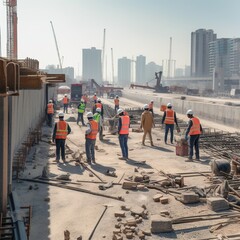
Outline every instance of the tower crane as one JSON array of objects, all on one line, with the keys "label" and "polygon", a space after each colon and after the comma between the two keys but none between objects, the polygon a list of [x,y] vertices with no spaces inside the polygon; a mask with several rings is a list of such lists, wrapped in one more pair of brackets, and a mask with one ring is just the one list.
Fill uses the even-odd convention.
[{"label": "tower crane", "polygon": [[54,37],[56,48],[58,56],[59,64],[61,71],[62,69],[62,62],[60,56],[59,50],[56,37],[53,25],[52,21],[50,21],[50,22],[52,29]]}]

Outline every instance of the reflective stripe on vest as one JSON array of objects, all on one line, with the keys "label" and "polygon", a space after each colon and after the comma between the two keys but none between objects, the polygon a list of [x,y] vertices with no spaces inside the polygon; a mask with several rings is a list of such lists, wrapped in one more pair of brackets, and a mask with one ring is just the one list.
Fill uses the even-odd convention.
[{"label": "reflective stripe on vest", "polygon": [[79,114],[80,113],[84,113],[85,109],[85,104],[83,103],[81,103],[78,109]]},{"label": "reflective stripe on vest", "polygon": [[167,124],[174,124],[174,111],[171,109],[166,109],[166,115],[164,123]]},{"label": "reflective stripe on vest", "polygon": [[48,103],[47,106],[47,113],[49,114],[53,114],[54,112],[53,103]]},{"label": "reflective stripe on vest", "polygon": [[99,123],[100,122],[100,118],[102,116],[98,113],[95,113],[93,116],[93,119]]},{"label": "reflective stripe on vest", "polygon": [[201,134],[200,125],[200,120],[198,118],[194,117],[190,120],[192,120],[192,124],[193,124],[190,130],[189,134],[190,136],[193,135],[197,135]]},{"label": "reflective stripe on vest", "polygon": [[153,109],[153,103],[149,103],[149,109]]},{"label": "reflective stripe on vest", "polygon": [[129,134],[129,128],[130,120],[129,116],[125,115],[126,116],[120,116],[122,123],[121,129],[119,133],[120,134]]},{"label": "reflective stripe on vest", "polygon": [[98,108],[102,109],[102,104],[100,103],[96,103],[96,108]]},{"label": "reflective stripe on vest", "polygon": [[119,99],[114,99],[114,103],[115,105],[119,105]]},{"label": "reflective stripe on vest", "polygon": [[57,121],[56,137],[56,139],[65,139],[67,138],[68,130],[68,126],[67,122],[63,121],[59,121],[58,123]]},{"label": "reflective stripe on vest", "polygon": [[65,97],[63,99],[63,104],[67,104],[68,103],[68,99],[69,98]]},{"label": "reflective stripe on vest", "polygon": [[96,136],[98,132],[98,125],[97,121],[93,120],[92,120],[90,121],[89,122],[89,123],[91,127],[91,132],[85,136],[87,137],[86,138],[90,139],[94,139],[92,140],[96,139]]}]

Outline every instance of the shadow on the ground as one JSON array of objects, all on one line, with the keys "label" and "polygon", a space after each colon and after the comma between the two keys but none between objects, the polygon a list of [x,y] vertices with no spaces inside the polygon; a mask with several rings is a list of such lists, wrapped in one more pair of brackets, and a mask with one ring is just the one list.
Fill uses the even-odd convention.
[{"label": "shadow on the ground", "polygon": [[103,143],[109,145],[118,145],[115,143],[110,141],[110,139],[104,139],[100,141]]},{"label": "shadow on the ground", "polygon": [[161,151],[168,152],[174,152],[174,151],[163,147],[157,146],[152,146],[144,145],[147,147]]},{"label": "shadow on the ground", "polygon": [[85,168],[84,168],[80,165],[74,166],[69,164],[69,162],[66,162],[64,166],[64,164],[60,162],[60,164],[58,166],[58,170],[62,171],[63,172],[67,172],[73,174],[78,174],[82,175],[85,170]]},{"label": "shadow on the ground", "polygon": [[102,165],[98,163],[97,163],[93,165],[91,165],[91,167],[92,169],[101,173],[104,174],[108,171],[116,171],[116,169],[112,167]]},{"label": "shadow on the ground", "polygon": [[126,159],[126,163],[130,165],[136,166],[140,166],[142,168],[152,169],[153,168],[149,165],[145,163],[147,162],[143,161],[137,161],[133,159],[129,158],[127,161]]}]

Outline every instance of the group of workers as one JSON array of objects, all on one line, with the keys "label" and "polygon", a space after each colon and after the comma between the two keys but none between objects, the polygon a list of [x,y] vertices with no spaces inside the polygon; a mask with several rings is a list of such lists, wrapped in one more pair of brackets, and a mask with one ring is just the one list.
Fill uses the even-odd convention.
[{"label": "group of workers", "polygon": [[[86,108],[86,103],[83,98],[77,107],[78,111],[77,125],[81,121],[83,126],[87,126],[85,133],[85,148],[87,161],[89,164],[96,163],[95,154],[95,145],[98,132],[99,134],[99,139],[103,141],[103,106],[100,99],[93,95],[93,101],[94,105],[93,112],[87,112],[88,123],[85,125],[83,115]],[[119,108],[119,98],[117,95],[114,100],[115,110],[118,121],[117,131],[122,155],[119,159],[123,160],[129,160],[128,151],[128,139],[130,124],[130,119],[127,113],[121,108]],[[195,148],[196,161],[200,159],[199,152],[199,139],[202,132],[202,127],[198,118],[194,116],[192,110],[188,110],[186,114],[189,119],[188,126],[185,135],[185,140],[188,140],[189,150],[189,155],[187,161],[193,161],[193,149]],[[61,153],[62,160],[65,164],[65,141],[68,135],[71,131],[69,124],[64,119],[64,113],[59,113],[59,121],[55,123],[53,131],[52,141],[56,143],[56,162],[59,163],[60,157],[60,151]],[[154,101],[152,100],[149,104],[145,104],[143,108],[144,110],[141,116],[140,128],[143,129],[142,145],[145,145],[146,136],[149,135],[150,143],[153,147],[152,128],[155,127],[154,119],[153,106]],[[172,104],[168,103],[162,119],[162,125],[165,125],[165,133],[164,140],[165,144],[168,144],[167,140],[168,138],[168,133],[170,130],[170,143],[173,144],[174,125],[176,124],[177,131],[180,131],[177,120],[176,113],[172,108]],[[52,101],[51,99],[47,105],[48,122],[52,125],[52,119],[49,115],[53,116],[54,110]]]}]

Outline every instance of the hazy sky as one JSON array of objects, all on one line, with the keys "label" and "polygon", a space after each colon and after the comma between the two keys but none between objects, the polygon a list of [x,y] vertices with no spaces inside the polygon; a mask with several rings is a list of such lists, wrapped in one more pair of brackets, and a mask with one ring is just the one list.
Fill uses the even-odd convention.
[{"label": "hazy sky", "polygon": [[[19,49],[18,54],[19,58],[31,57],[40,60],[40,68],[45,68],[49,64],[58,65],[58,59],[51,27],[50,21],[53,22],[61,56],[64,56],[63,67],[72,66],[75,68],[75,74],[81,74],[82,64],[82,48],[87,48],[94,47],[102,49],[103,43],[103,29],[106,28],[106,51],[109,75],[111,76],[111,48],[113,48],[115,69],[115,75],[117,72],[117,59],[125,56],[129,58],[135,57],[141,54],[147,56],[147,63],[153,61],[161,65],[163,59],[168,59],[170,36],[173,40],[172,47],[172,58],[176,60],[177,67],[183,67],[190,64],[190,48],[191,32],[200,28],[213,29],[218,38],[227,38],[240,37],[240,0],[18,0],[18,45]],[[6,8],[1,0],[0,11],[0,21],[2,40],[2,55],[6,57]]]}]

